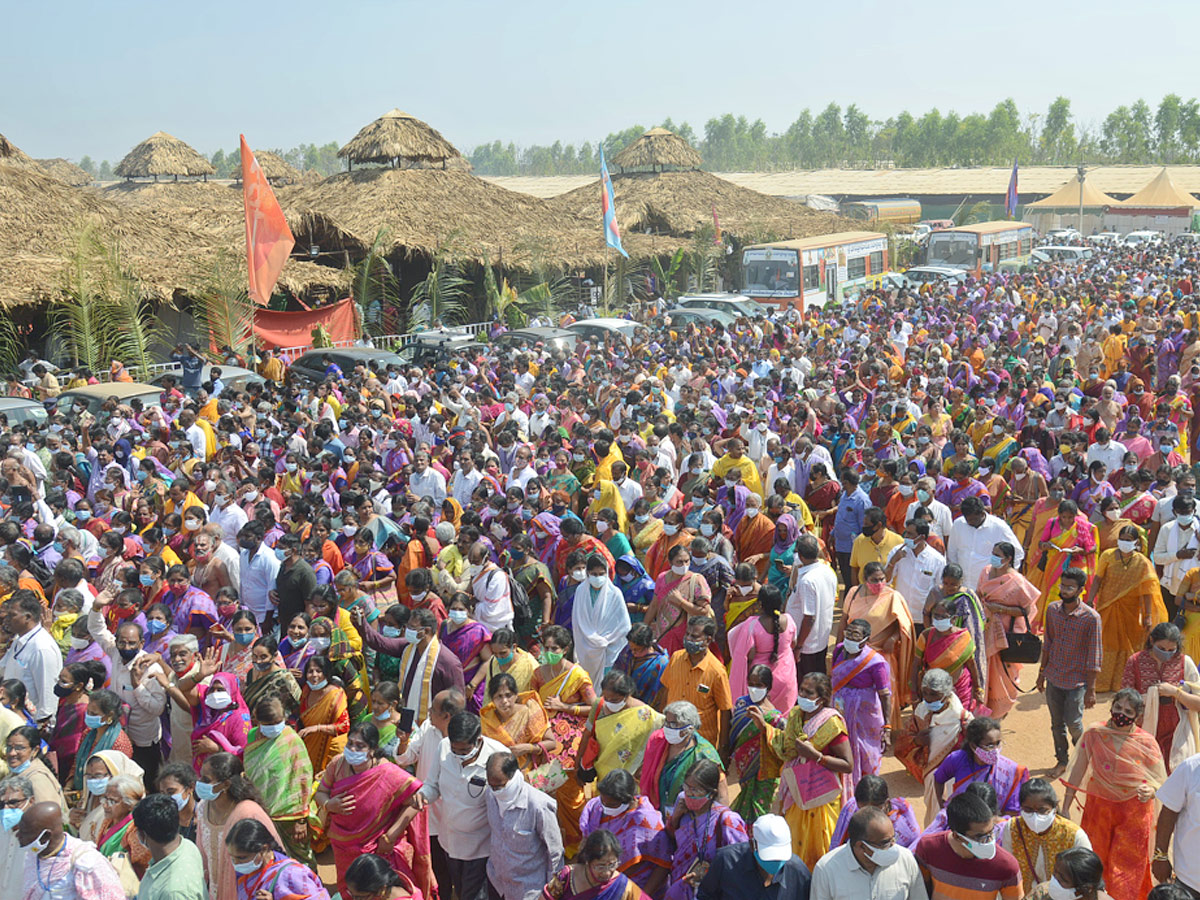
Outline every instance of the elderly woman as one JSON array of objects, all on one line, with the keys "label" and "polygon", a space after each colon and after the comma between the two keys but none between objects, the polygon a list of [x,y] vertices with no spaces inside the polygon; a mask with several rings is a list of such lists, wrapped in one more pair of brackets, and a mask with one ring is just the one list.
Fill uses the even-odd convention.
[{"label": "elderly woman", "polygon": [[1081,824],[1093,846],[1107,862],[1108,885],[1114,900],[1142,900],[1152,887],[1149,850],[1154,833],[1155,792],[1167,778],[1160,749],[1152,735],[1136,725],[1144,710],[1142,695],[1132,688],[1123,688],[1113,697],[1108,720],[1086,729],[1078,744],[1067,781],[1068,786],[1064,796],[1064,813],[1069,815],[1077,790],[1085,791]]},{"label": "elderly woman", "polygon": [[581,816],[580,827],[584,838],[601,828],[610,831],[620,844],[622,861],[618,871],[627,876],[650,897],[659,896],[671,867],[671,844],[662,815],[654,808],[647,797],[639,794],[637,781],[627,770],[617,768],[598,780],[596,797],[588,801]]},{"label": "elderly woman", "polygon": [[947,673],[936,668],[925,672],[921,683],[920,700],[917,704],[905,732],[896,738],[895,755],[911,775],[924,785],[925,827],[932,822],[940,805],[937,800],[938,787],[934,774],[948,755],[959,747],[966,725],[973,717],[962,705],[954,691],[953,681]]},{"label": "elderly woman", "polygon": [[111,859],[117,853],[124,853],[140,880],[151,860],[149,851],[137,836],[137,830],[132,821],[132,808],[146,795],[142,779],[127,775],[118,775],[109,779],[99,804],[84,820],[79,830],[80,839],[94,843],[104,856]]},{"label": "elderly woman", "polygon": [[[667,705],[663,711],[663,727],[651,734],[645,751],[640,778],[640,790],[668,819],[673,812],[683,788],[685,774],[697,759],[707,759],[720,764],[721,758],[716,748],[698,732],[701,721],[697,708],[689,701],[676,701]],[[719,799],[725,799],[727,791],[722,775]]]},{"label": "elderly woman", "polygon": [[[0,827],[0,897],[13,898],[21,897],[24,885],[26,849],[21,847],[14,827]],[[20,775],[11,775],[0,780],[0,825],[6,825],[11,821],[19,821],[24,812],[39,801],[35,797],[33,786],[28,778]]]},{"label": "elderly woman", "polygon": [[6,737],[4,751],[9,773],[27,779],[32,789],[35,802],[55,802],[66,812],[67,804],[59,783],[40,750],[40,736],[36,728],[24,725],[14,728]]}]

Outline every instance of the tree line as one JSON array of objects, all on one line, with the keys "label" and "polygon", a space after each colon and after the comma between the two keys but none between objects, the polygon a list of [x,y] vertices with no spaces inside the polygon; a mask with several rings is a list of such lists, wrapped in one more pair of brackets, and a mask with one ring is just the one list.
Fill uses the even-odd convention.
[{"label": "tree line", "polygon": [[[1015,158],[1023,165],[1071,165],[1084,163],[1177,164],[1200,162],[1200,101],[1168,93],[1154,108],[1144,100],[1114,108],[1100,124],[1082,122],[1073,115],[1069,98],[1057,97],[1044,112],[1020,110],[1011,98],[999,102],[988,114],[944,112],[934,108],[916,117],[907,110],[885,120],[872,119],[855,103],[844,108],[833,102],[816,114],[805,108],[783,132],[771,133],[763,121],[729,113],[707,120],[700,135],[686,122],[676,124],[669,118],[658,124],[682,136],[699,151],[705,168],[718,171],[762,171],[843,167],[908,167],[1010,165]],[[607,135],[600,144],[555,143],[524,146],[498,140],[475,147],[467,155],[477,175],[589,175],[598,172],[600,145],[609,160],[648,129],[640,124]],[[337,157],[337,142],[274,151],[296,168],[331,175],[345,170],[345,162]],[[231,177],[240,157],[236,149],[215,151],[210,158],[220,177]],[[97,164],[87,155],[78,164],[101,181],[113,178],[110,161]]]}]

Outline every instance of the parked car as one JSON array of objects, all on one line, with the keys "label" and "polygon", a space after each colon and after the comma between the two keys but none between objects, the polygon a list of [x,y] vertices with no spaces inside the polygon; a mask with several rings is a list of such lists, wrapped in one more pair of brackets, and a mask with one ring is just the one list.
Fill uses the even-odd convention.
[{"label": "parked car", "polygon": [[361,364],[372,365],[381,370],[389,364],[403,365],[407,362],[400,354],[383,349],[363,347],[340,347],[338,348],[315,348],[304,353],[288,366],[286,374],[287,383],[319,383],[325,380],[327,364],[322,361],[326,355],[346,373]]},{"label": "parked car", "polygon": [[397,348],[396,352],[407,365],[431,365],[466,347],[477,343],[476,337],[465,329],[457,328],[445,328],[416,333],[410,337],[403,346]]},{"label": "parked car", "polygon": [[1120,234],[1116,232],[1101,232],[1096,234],[1090,235],[1087,239],[1091,244],[1114,245],[1120,242]]},{"label": "parked car", "polygon": [[89,412],[94,415],[98,414],[102,405],[110,398],[116,398],[121,405],[129,404],[133,399],[140,399],[145,407],[160,407],[161,388],[152,384],[133,382],[118,382],[89,385],[64,391],[57,399],[57,412],[70,416],[75,404],[81,400],[85,403]]},{"label": "parked car", "polygon": [[1145,230],[1143,231],[1135,231],[1125,234],[1123,241],[1124,245],[1130,247],[1161,242],[1162,238],[1161,232]]},{"label": "parked car", "polygon": [[1079,239],[1079,233],[1075,228],[1067,227],[1051,228],[1046,234],[1046,238],[1053,243],[1060,243],[1066,241]]},{"label": "parked car", "polygon": [[607,337],[618,336],[630,342],[639,327],[638,323],[626,319],[598,317],[578,321],[567,326],[568,330],[575,332],[586,339],[598,338],[602,340]]},{"label": "parked car", "polygon": [[[267,379],[252,370],[243,367],[223,365],[215,366],[221,371],[221,379],[226,388],[236,392],[244,390],[251,384],[264,384]],[[163,379],[167,374],[174,375],[180,384],[182,379],[182,366],[178,366],[168,372],[164,372],[152,379],[150,383],[160,387]],[[210,381],[212,365],[204,365],[201,376],[201,384]]]},{"label": "parked car", "polygon": [[49,416],[48,412],[44,404],[40,402],[16,397],[0,397],[0,414],[9,426],[31,422],[37,425],[45,423]]},{"label": "parked car", "polygon": [[952,282],[962,283],[966,281],[966,274],[965,270],[944,266],[917,266],[904,271],[905,285],[910,288],[917,288],[926,283]]},{"label": "parked car", "polygon": [[1031,252],[1031,258],[1034,263],[1048,263],[1053,261],[1053,257],[1052,257],[1041,249],[1033,249]]},{"label": "parked car", "polygon": [[737,317],[731,313],[705,308],[675,308],[665,311],[664,316],[670,318],[673,326],[678,327],[693,324],[704,327],[711,327],[719,324],[725,328],[732,328],[736,322]]},{"label": "parked car", "polygon": [[1036,248],[1043,254],[1055,260],[1066,262],[1080,262],[1092,258],[1093,252],[1090,247],[1053,245]]},{"label": "parked car", "polygon": [[505,332],[496,339],[495,343],[507,347],[532,347],[540,343],[546,347],[572,353],[580,340],[580,335],[572,330],[554,327],[535,326],[517,329]]},{"label": "parked car", "polygon": [[703,293],[679,296],[675,306],[685,308],[701,308],[722,311],[738,316],[754,317],[759,316],[767,317],[771,311],[765,306],[750,298],[734,293]]}]

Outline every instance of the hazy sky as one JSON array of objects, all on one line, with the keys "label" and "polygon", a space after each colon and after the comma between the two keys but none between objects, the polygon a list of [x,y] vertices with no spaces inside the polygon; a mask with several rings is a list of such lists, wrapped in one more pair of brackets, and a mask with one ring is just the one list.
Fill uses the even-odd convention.
[{"label": "hazy sky", "polygon": [[6,3],[4,52],[0,56],[0,132],[33,156],[116,160],[157,129],[168,131],[205,153],[235,147],[241,131],[256,149],[349,140],[362,125],[395,106],[431,123],[462,151],[495,138],[523,143],[596,140],[628,125],[687,120],[701,134],[705,120],[728,111],[764,119],[770,132],[783,131],[802,109],[856,103],[874,118],[930,108],[984,111],[1011,95],[1023,112],[1045,109],[1059,93],[1070,98],[1077,118],[1099,125],[1108,110],[1144,96],[1153,106],[1166,92],[1193,96],[1200,2],[1163,0],[1026,3],[968,3],[937,0],[759,3],[710,0],[584,3],[558,0],[399,2],[342,0],[242,3],[92,2]]}]

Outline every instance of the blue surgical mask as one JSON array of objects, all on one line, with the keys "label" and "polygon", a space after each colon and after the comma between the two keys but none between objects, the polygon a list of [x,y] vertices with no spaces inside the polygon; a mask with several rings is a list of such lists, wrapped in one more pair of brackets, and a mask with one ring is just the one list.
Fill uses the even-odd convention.
[{"label": "blue surgical mask", "polygon": [[255,640],[255,636],[253,632],[246,633],[238,633],[234,635],[235,641],[242,646],[246,646],[251,644]]},{"label": "blue surgical mask", "polygon": [[155,579],[153,575],[147,575],[143,574],[139,576],[139,583],[144,587],[149,587],[153,585]]},{"label": "blue surgical mask", "polygon": [[103,796],[106,790],[110,779],[107,776],[102,778],[89,778],[84,781],[88,792],[91,796]]},{"label": "blue surgical mask", "polygon": [[0,811],[0,830],[9,831],[15,829],[23,814],[23,810],[12,808],[6,808]]},{"label": "blue surgical mask", "polygon": [[775,876],[786,864],[787,860],[764,860],[758,853],[756,849],[754,852],[755,859],[759,866],[769,875]]},{"label": "blue surgical mask", "polygon": [[364,764],[368,760],[369,756],[368,751],[362,750],[357,750],[347,749],[343,751],[343,758],[346,763],[352,766],[356,766]]},{"label": "blue surgical mask", "polygon": [[102,725],[103,721],[101,716],[88,713],[85,713],[85,724],[88,729],[97,729]]},{"label": "blue surgical mask", "polygon": [[259,726],[259,733],[264,737],[271,739],[280,737],[287,723],[281,722],[274,724],[265,724]]},{"label": "blue surgical mask", "polygon": [[214,789],[213,785],[202,781],[197,781],[195,785],[195,791],[196,795],[200,800],[211,801],[215,799],[221,792]]},{"label": "blue surgical mask", "polygon": [[818,709],[818,701],[810,698],[801,697],[797,699],[797,704],[802,711],[811,713]]},{"label": "blue surgical mask", "polygon": [[386,637],[395,639],[401,637],[401,629],[390,625],[386,625],[381,628],[381,633]]},{"label": "blue surgical mask", "polygon": [[945,700],[940,699],[932,702],[928,701],[925,701],[925,705],[930,711],[935,712],[940,711],[945,705]]},{"label": "blue surgical mask", "polygon": [[250,875],[262,868],[262,862],[256,859],[252,859],[243,863],[233,863],[232,867],[237,874],[242,875]]},{"label": "blue surgical mask", "polygon": [[163,633],[168,628],[168,623],[162,620],[147,620],[147,631],[153,636]]},{"label": "blue surgical mask", "polygon": [[284,561],[286,558],[286,552],[282,547],[278,547],[274,549],[275,555],[279,561]]},{"label": "blue surgical mask", "polygon": [[990,558],[990,563],[992,568],[998,568],[1002,567],[1005,563],[1004,559],[1000,555],[992,554]]}]

